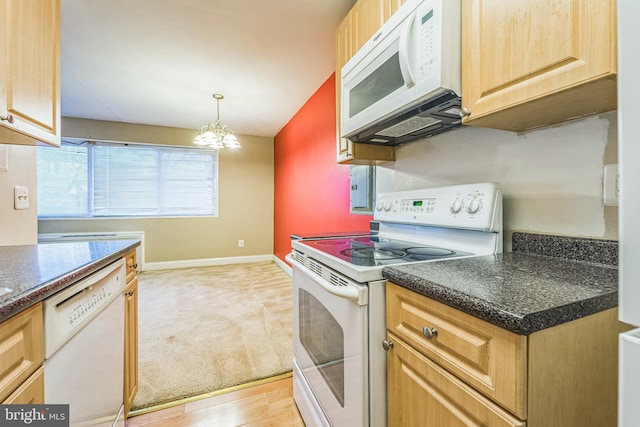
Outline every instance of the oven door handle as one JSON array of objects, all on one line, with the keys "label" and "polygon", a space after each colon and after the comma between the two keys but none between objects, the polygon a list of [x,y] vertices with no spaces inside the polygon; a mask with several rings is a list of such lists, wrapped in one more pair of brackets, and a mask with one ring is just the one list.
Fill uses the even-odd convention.
[{"label": "oven door handle", "polygon": [[291,265],[301,269],[303,273],[312,279],[325,290],[333,295],[350,300],[360,305],[366,305],[367,295],[354,286],[348,284],[343,286],[338,286],[334,285],[308,268],[300,263],[294,260],[292,256],[289,253],[285,258]]}]

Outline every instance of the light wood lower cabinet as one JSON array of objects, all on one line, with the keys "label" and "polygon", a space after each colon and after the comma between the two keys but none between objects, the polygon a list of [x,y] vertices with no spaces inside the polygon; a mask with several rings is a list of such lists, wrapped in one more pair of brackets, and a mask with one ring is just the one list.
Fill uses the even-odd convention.
[{"label": "light wood lower cabinet", "polygon": [[616,426],[617,420],[617,341],[619,333],[630,328],[617,320],[617,309],[611,309],[534,333],[528,336],[520,336],[407,289],[389,282],[387,286],[387,341],[393,344],[388,353],[388,424],[395,427],[406,426],[436,427],[469,426],[588,427]]},{"label": "light wood lower cabinet", "polygon": [[[42,304],[39,303],[5,321],[0,324],[0,402],[4,402],[10,395],[12,399],[22,400],[28,394],[32,395],[35,403],[44,403],[44,382],[32,376],[43,365],[44,357],[44,348]],[[34,382],[29,386],[28,382]]]},{"label": "light wood lower cabinet", "polygon": [[31,404],[44,404],[44,368],[41,367],[33,374],[1,404],[18,404],[22,405]]},{"label": "light wood lower cabinet", "polygon": [[[127,417],[133,404],[138,388],[138,279],[135,273],[135,251],[128,254],[125,258],[127,265],[127,285],[125,289],[125,342],[124,349],[125,353],[124,358],[124,395],[125,417]],[[133,271],[133,278],[129,281],[130,275],[130,271]]]},{"label": "light wood lower cabinet", "polygon": [[388,337],[395,344],[388,357],[388,379],[389,383],[388,402],[388,426],[432,426],[445,427],[498,426],[503,427],[526,426],[525,422],[516,418],[453,375],[403,342],[392,334]]}]

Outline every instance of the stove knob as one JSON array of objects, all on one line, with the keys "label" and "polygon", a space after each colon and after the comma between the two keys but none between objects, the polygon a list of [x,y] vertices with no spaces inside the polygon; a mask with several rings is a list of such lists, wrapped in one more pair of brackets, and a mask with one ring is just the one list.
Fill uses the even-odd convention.
[{"label": "stove knob", "polygon": [[386,211],[390,211],[392,206],[391,201],[386,201],[384,204],[384,210]]},{"label": "stove knob", "polygon": [[376,209],[377,211],[381,211],[383,208],[383,203],[382,201],[378,201],[376,204]]},{"label": "stove knob", "polygon": [[460,199],[456,199],[452,201],[450,205],[450,211],[454,214],[455,214],[459,213],[462,208],[462,202]]},{"label": "stove knob", "polygon": [[472,198],[467,205],[467,212],[471,214],[474,214],[478,212],[481,206],[481,204],[479,200],[475,198]]}]

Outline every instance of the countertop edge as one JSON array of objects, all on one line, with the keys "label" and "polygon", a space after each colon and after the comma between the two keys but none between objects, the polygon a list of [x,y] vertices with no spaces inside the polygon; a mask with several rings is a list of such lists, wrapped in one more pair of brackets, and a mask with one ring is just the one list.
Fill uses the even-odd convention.
[{"label": "countertop edge", "polygon": [[419,294],[447,305],[519,335],[527,335],[603,311],[617,307],[618,303],[618,296],[616,292],[547,309],[523,316],[510,312],[503,307],[486,300],[463,293],[441,284],[435,283],[423,278],[396,270],[391,267],[384,267],[383,272],[383,277],[390,281]]},{"label": "countertop edge", "polygon": [[0,307],[0,322],[6,320],[32,306],[72,284],[95,272],[113,262],[140,245],[140,241],[136,241],[128,245],[103,257],[83,265],[63,275],[44,283],[20,296],[16,299]]}]

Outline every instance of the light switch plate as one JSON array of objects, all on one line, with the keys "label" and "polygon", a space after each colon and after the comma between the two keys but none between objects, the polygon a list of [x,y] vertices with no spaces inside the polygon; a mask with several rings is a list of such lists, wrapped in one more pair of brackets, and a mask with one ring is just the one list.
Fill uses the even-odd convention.
[{"label": "light switch plate", "polygon": [[16,210],[29,209],[29,194],[28,187],[24,186],[16,185],[14,188],[14,209]]}]

